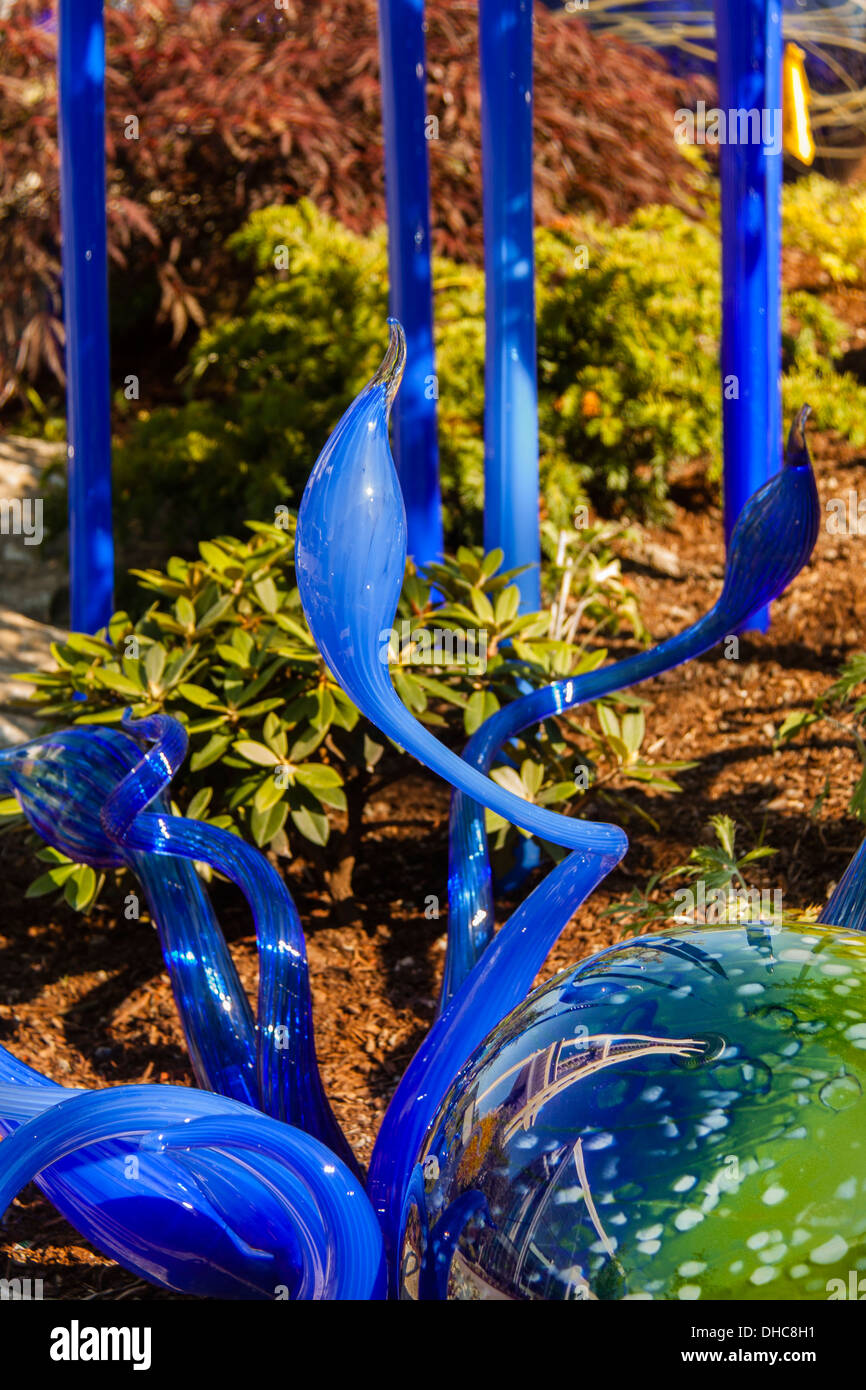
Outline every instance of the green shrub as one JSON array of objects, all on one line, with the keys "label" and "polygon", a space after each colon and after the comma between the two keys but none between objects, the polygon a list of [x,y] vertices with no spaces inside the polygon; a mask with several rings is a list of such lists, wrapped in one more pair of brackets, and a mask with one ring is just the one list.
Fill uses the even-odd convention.
[{"label": "green shrub", "polygon": [[[251,263],[258,275],[242,315],[204,329],[185,369],[190,400],[184,406],[139,413],[116,455],[119,535],[159,537],[157,544],[190,553],[189,536],[235,529],[237,515],[269,516],[277,503],[296,505],[314,459],[335,423],[381,359],[387,310],[387,258],[384,232],[361,238],[305,203],[260,211],[229,241],[234,254]],[[699,458],[716,478],[721,466],[721,396],[718,375],[720,277],[717,227],[712,206],[707,220],[697,224],[669,206],[642,209],[623,227],[580,216],[539,231],[536,237],[542,514],[559,526],[567,525],[576,505],[590,500],[604,514],[658,515],[664,508],[672,467]],[[484,288],[481,270],[437,258],[435,284],[441,466],[446,522],[451,544],[478,538],[483,490]],[[856,379],[832,368],[845,328],[825,302],[804,289],[783,296],[785,413],[811,402],[818,428],[835,428],[858,444],[865,439],[866,393]]]},{"label": "green shrub", "polygon": [[862,284],[866,275],[866,184],[855,182],[843,184],[813,174],[785,187],[783,204],[785,216],[784,241],[786,247],[795,248],[815,258],[834,283]]},{"label": "green shrub", "polygon": [[[336,823],[338,847],[321,862],[325,877],[346,896],[366,799],[393,765],[389,748],[332,680],[306,626],[295,582],[293,555],[295,517],[281,513],[278,524],[254,523],[247,541],[225,537],[200,544],[197,560],[171,559],[165,569],[138,572],[138,583],[152,601],[137,622],[121,611],[102,635],[73,634],[52,649],[58,669],[31,674],[34,705],[48,727],[119,722],[126,706],[137,716],[166,711],[184,723],[190,736],[190,755],[172,791],[185,813],[242,834],[277,854],[325,851]],[[464,548],[422,577],[408,568],[390,659],[395,688],[413,713],[458,747],[490,713],[526,687],[594,668],[607,653],[586,645],[625,628],[645,636],[633,597],[609,548],[610,526],[560,540],[557,610],[518,616],[518,589],[500,568],[503,555]],[[625,696],[587,709],[580,724],[558,719],[512,745],[496,776],[522,780],[523,794],[543,804],[573,800],[573,813],[581,814],[595,796],[620,797],[628,785],[676,791],[668,773],[683,764],[654,764],[643,755],[645,701]],[[71,906],[89,908],[101,885],[94,875],[51,852],[51,866],[33,891],[62,890]],[[422,636],[431,626],[486,635],[485,659],[435,665]],[[15,803],[0,803],[0,817],[15,819]],[[505,851],[514,833],[503,827],[498,839]],[[431,582],[445,601],[433,608]],[[575,785],[577,762],[590,774]]]},{"label": "green shrub", "polygon": [[674,463],[718,453],[719,388],[716,380],[719,312],[718,245],[712,229],[661,207],[638,212],[627,225],[616,228],[589,218],[575,219],[553,231],[540,231],[537,238],[540,423],[543,455],[569,466],[585,490],[604,511],[623,504],[641,513],[658,513],[667,493],[668,468]]}]

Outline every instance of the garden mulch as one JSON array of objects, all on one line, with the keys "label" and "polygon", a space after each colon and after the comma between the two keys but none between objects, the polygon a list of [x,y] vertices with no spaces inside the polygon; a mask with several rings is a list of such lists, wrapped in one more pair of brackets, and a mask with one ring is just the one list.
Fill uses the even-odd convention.
[{"label": "garden mulch", "polygon": [[[738,660],[726,660],[721,650],[665,675],[640,691],[651,700],[648,742],[658,758],[689,758],[697,765],[681,775],[682,794],[642,797],[661,828],[657,834],[638,819],[629,828],[633,844],[624,863],[575,916],[546,963],[544,976],[615,940],[619,930],[601,910],[646,883],[651,872],[682,862],[694,844],[709,837],[708,817],[725,811],[737,821],[743,849],[762,832],[779,853],[763,863],[756,883],[782,889],[787,912],[823,901],[860,841],[861,827],[845,810],[860,768],[852,743],[841,733],[820,724],[811,736],[774,752],[773,735],[790,709],[805,707],[827,686],[846,656],[866,646],[866,600],[861,579],[866,537],[831,535],[822,527],[813,561],[776,605],[769,634],[743,637]],[[445,946],[448,789],[406,757],[395,780],[369,803],[354,879],[354,903],[338,917],[314,865],[296,861],[287,870],[308,937],[318,1043],[326,1088],[360,1158],[366,1162],[390,1093],[432,1020]],[[154,928],[102,906],[87,920],[23,894],[37,870],[19,840],[0,839],[0,1044],[65,1085],[90,1087],[149,1081],[193,1084]],[[670,635],[700,615],[718,595],[723,564],[721,512],[694,472],[677,483],[671,525],[650,531],[625,568],[655,641]],[[168,1298],[95,1252],[31,1186],[14,1203],[0,1236],[0,1275],[43,1277],[46,1298]],[[813,437],[821,504],[863,484],[866,460],[837,439]],[[256,959],[250,920],[235,890],[217,884],[216,905],[246,986],[255,995]],[[434,894],[443,906],[439,919],[425,917],[425,901]]]}]

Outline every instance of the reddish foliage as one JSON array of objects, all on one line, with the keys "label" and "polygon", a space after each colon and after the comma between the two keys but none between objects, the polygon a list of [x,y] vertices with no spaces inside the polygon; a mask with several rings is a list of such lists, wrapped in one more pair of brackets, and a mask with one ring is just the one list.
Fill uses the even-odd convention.
[{"label": "reddish foliage", "polygon": [[[200,298],[227,305],[238,288],[222,244],[253,207],[308,195],[355,230],[365,231],[385,219],[376,0],[287,0],[279,11],[264,0],[228,0],[181,9],[175,0],[140,0],[132,10],[107,9],[107,134],[110,255],[126,274],[118,288],[137,324],[155,308],[177,342],[201,315]],[[693,93],[648,52],[594,37],[574,17],[536,10],[536,213],[547,224],[568,211],[591,207],[616,221],[649,200],[689,205],[687,169],[671,139],[672,112]],[[0,325],[0,402],[19,376],[61,370],[55,38],[44,26],[45,0],[21,0],[0,26],[0,241],[4,286]],[[429,7],[429,110],[439,118],[439,140],[431,143],[434,242],[437,250],[477,260],[482,252],[476,0],[431,0]],[[139,118],[138,139],[126,138],[128,116]]]}]

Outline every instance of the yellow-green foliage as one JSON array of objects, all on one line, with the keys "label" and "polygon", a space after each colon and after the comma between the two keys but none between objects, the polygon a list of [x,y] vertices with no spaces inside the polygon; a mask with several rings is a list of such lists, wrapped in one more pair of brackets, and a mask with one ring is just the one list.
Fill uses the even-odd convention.
[{"label": "yellow-green foliage", "polygon": [[[190,355],[187,404],[140,414],[116,457],[121,528],[141,517],[174,548],[191,536],[235,529],[241,518],[273,519],[276,504],[296,505],[314,459],[343,410],[373,372],[386,345],[387,255],[384,232],[361,238],[303,202],[256,212],[229,245],[258,272],[242,316],[207,327]],[[673,465],[701,458],[713,476],[720,470],[721,400],[718,368],[720,280],[717,208],[710,202],[706,219],[698,224],[671,207],[642,209],[623,227],[580,216],[536,233],[541,491],[547,516],[565,525],[576,503],[589,499],[603,512],[653,513],[663,506]],[[441,461],[446,522],[452,540],[478,538],[483,478],[484,283],[480,269],[437,259],[434,274]],[[832,364],[845,328],[816,294],[800,290],[784,296],[784,403],[788,415],[808,400],[818,428],[835,428],[859,445],[866,442],[866,392],[856,379],[836,373]],[[785,190],[786,234],[826,258],[838,252],[835,277],[850,280],[866,237],[866,193],[812,178]]]},{"label": "yellow-green foliage", "polygon": [[866,186],[861,182],[841,185],[814,174],[784,188],[783,196],[784,236],[785,245],[813,255],[835,283],[863,283],[866,278]]}]

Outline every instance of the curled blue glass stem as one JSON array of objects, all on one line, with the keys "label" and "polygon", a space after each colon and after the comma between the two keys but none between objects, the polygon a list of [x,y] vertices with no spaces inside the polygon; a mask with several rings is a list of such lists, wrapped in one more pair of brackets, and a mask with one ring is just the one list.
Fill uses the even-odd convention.
[{"label": "curled blue glass stem", "polygon": [[126,729],[157,741],[127,781],[110,794],[102,813],[102,825],[112,839],[141,855],[156,854],[208,863],[237,885],[246,895],[253,913],[259,953],[259,1010],[257,1043],[258,1104],[267,1114],[297,1125],[329,1145],[352,1165],[355,1161],[330,1108],[321,1083],[316,1058],[305,939],[295,905],[280,876],[261,854],[222,828],[173,816],[143,812],[163,778],[172,778],[185,752],[170,719],[159,716],[140,721],[125,720]]},{"label": "curled blue glass stem", "polygon": [[[164,793],[186,754],[186,733],[177,722],[159,714],[141,721],[124,719],[124,734],[110,729],[73,729],[0,754],[0,789],[15,794],[32,824],[47,841],[79,861],[111,868],[125,863],[139,873],[154,907],[166,961],[199,1083],[301,1127],[330,1146],[351,1166],[356,1162],[325,1097],[316,1061],[305,941],[295,906],[282,880],[266,859],[238,838],[214,826],[170,815]],[[259,1018],[257,1031],[228,949],[192,863],[207,862],[242,889],[252,908],[260,959]],[[131,736],[154,741],[143,755]]]},{"label": "curled blue glass stem", "polygon": [[[462,757],[485,774],[509,740],[537,723],[646,680],[699,655],[742,628],[751,613],[780,595],[808,560],[818,535],[820,507],[804,432],[810,408],[804,406],[792,424],[783,468],[748,499],[737,523],[729,547],[722,593],[711,609],[688,628],[647,651],[577,677],[561,680],[509,703],[488,718],[469,741]],[[449,840],[449,921],[448,944],[441,999],[445,1003],[471,969],[493,936],[495,916],[491,874],[483,807],[458,787],[452,795]]]},{"label": "curled blue glass stem", "polygon": [[[142,1179],[142,1163],[173,1166],[170,1155],[180,1159],[197,1188],[197,1204],[206,1196],[238,1250],[274,1284],[258,1288],[261,1296],[327,1299],[372,1299],[384,1292],[384,1256],[379,1226],[358,1180],[329,1149],[307,1134],[222,1097],[175,1087],[139,1085],[75,1094],[26,1119],[0,1147],[0,1214],[23,1185],[43,1170],[81,1150],[110,1143],[123,1145],[124,1162],[118,1165],[118,1184],[126,1183],[131,1201],[140,1203],[144,1220],[150,1196]],[[103,1206],[107,1221],[109,1204],[104,1195]],[[0,1087],[0,1107],[8,1089]]]},{"label": "curled blue glass stem", "polygon": [[[31,825],[47,843],[74,860],[105,870],[128,865],[143,883],[153,913],[195,1074],[201,1086],[252,1104],[258,1104],[254,1019],[230,954],[201,881],[192,863],[177,857],[163,858],[158,866],[152,857],[125,847],[103,828],[104,807],[119,790],[144,805],[152,803],[169,815],[165,788],[182,755],[186,737],[180,725],[175,725],[162,753],[145,754],[144,793],[139,790],[135,771],[142,759],[141,748],[131,735],[109,727],[89,726],[64,730],[0,752],[0,793],[15,796]],[[153,768],[164,758],[161,790]]]},{"label": "curled blue glass stem", "polygon": [[[400,489],[388,442],[388,415],[405,361],[405,341],[397,320],[389,319],[391,341],[381,369],[340,420],[312,471],[300,506],[296,539],[296,568],[300,595],[308,623],[331,672],[367,717],[391,738],[439,774],[520,827],[565,846],[603,855],[611,868],[625,853],[628,839],[618,826],[575,821],[531,804],[504,789],[448,749],[407,711],[393,688],[380,634],[392,627],[404,575],[406,555],[406,521]],[[334,534],[342,538],[339,548],[331,543]]]},{"label": "curled blue glass stem", "polygon": [[[399,325],[390,319],[391,341],[381,369],[340,421],[313,469],[299,512],[295,557],[300,595],[309,625],[332,673],[365,715],[392,739],[453,784],[458,802],[452,821],[451,893],[461,899],[445,1008],[403,1078],[379,1132],[371,1164],[368,1189],[384,1229],[393,1268],[399,1218],[418,1146],[444,1093],[475,1046],[524,996],[548,951],[576,907],[622,857],[628,840],[616,826],[577,821],[533,806],[499,787],[485,775],[499,748],[519,731],[595,694],[631,684],[711,646],[728,632],[730,623],[783,589],[809,556],[818,532],[817,496],[803,437],[804,411],[795,423],[786,469],[752,499],[731,552],[722,597],[702,622],[653,651],[621,663],[617,673],[603,672],[528,695],[490,718],[470,744],[463,759],[457,758],[411,716],[393,690],[381,637],[393,625],[406,557],[405,517],[388,441],[388,412],[406,351]],[[482,806],[489,807],[515,824],[571,851],[491,941],[493,917]],[[484,928],[478,914],[488,909]]]}]

